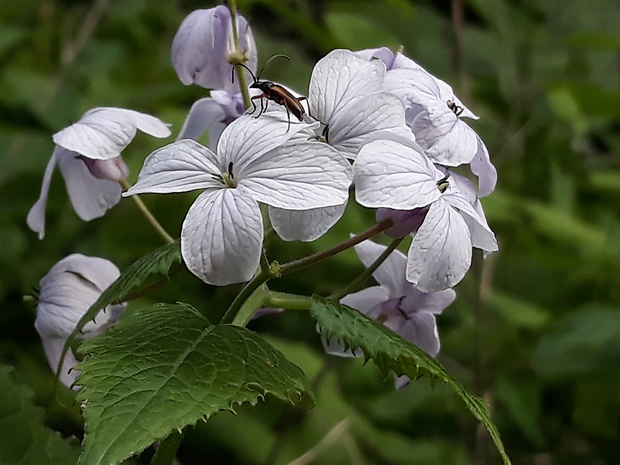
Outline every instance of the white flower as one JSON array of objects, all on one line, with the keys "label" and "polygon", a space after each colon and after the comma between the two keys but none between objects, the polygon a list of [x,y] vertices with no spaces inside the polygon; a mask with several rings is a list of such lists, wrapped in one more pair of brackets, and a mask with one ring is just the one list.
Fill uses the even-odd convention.
[{"label": "white flower", "polygon": [[[385,66],[378,60],[370,62],[359,57],[349,50],[334,50],[319,61],[314,67],[310,82],[308,97],[308,113],[323,124],[304,135],[327,143],[336,149],[344,156],[350,159],[354,159],[365,140],[385,131],[413,138],[405,122],[404,108],[397,98],[382,90],[382,84],[385,73]],[[324,234],[343,216],[346,206],[346,201],[341,205],[324,209],[316,209],[308,211],[276,211],[270,208],[270,217],[275,230],[286,240],[312,241]]]},{"label": "white flower", "polygon": [[357,52],[358,55],[367,59],[377,58],[385,63],[388,69],[383,82],[384,89],[396,96],[401,100],[406,110],[406,121],[415,136],[416,141],[434,163],[452,167],[470,163],[472,172],[479,178],[479,196],[486,196],[494,190],[497,179],[497,171],[491,163],[488,151],[480,138],[462,118],[479,119],[455,96],[451,87],[445,82],[435,77],[412,60],[400,53],[394,54],[385,48]]},{"label": "white flower", "polygon": [[[366,207],[408,210],[417,221],[414,225],[413,240],[408,253],[407,279],[423,292],[433,292],[453,287],[462,279],[471,265],[472,246],[488,252],[497,251],[495,236],[488,226],[472,185],[464,178],[452,173],[447,174],[432,165],[418,146],[393,139],[373,140],[362,147],[353,167],[357,201]],[[401,222],[407,218],[398,218]]]},{"label": "white flower", "polygon": [[[100,295],[120,274],[118,268],[111,262],[102,258],[73,254],[66,257],[53,266],[40,282],[40,290],[35,327],[39,334],[51,369],[55,372],[58,366],[63,348],[68,338],[81,318]],[[100,334],[112,324],[117,322],[126,304],[110,305],[101,311],[94,320],[87,323],[80,333],[80,338],[88,338]],[[71,369],[77,362],[73,353],[70,349],[64,358],[59,380],[70,388],[80,372]]]},{"label": "white flower", "polygon": [[404,108],[398,99],[383,90],[383,81],[386,71],[384,64],[379,60],[369,61],[362,59],[349,50],[334,50],[316,63],[311,76],[308,98],[310,114],[323,124],[316,134],[348,157],[354,159],[360,147],[368,136],[385,131],[400,134],[404,137],[410,133],[406,125]]},{"label": "white flower", "polygon": [[[404,254],[396,250],[372,273],[379,286],[373,286],[358,292],[347,295],[340,302],[355,309],[380,322],[433,357],[439,352],[440,344],[435,317],[454,301],[456,294],[452,289],[426,294],[413,287],[405,278],[407,259]],[[386,247],[367,240],[354,247],[362,263],[368,267],[385,251]],[[344,349],[340,342],[332,339],[328,342],[323,338],[324,346],[329,354],[341,356],[362,356],[361,351],[352,352]],[[395,379],[397,389],[409,382],[408,377],[402,376]]]},{"label": "white flower", "polygon": [[119,202],[121,194],[121,188],[118,181],[128,176],[128,169],[120,154],[135,136],[138,129],[150,135],[160,138],[168,137],[170,133],[168,126],[155,117],[135,111],[117,108],[95,108],[85,113],[79,121],[52,136],[56,146],[45,171],[40,196],[28,213],[27,224],[42,239],[45,234],[45,210],[52,176],[55,164],[59,164],[73,208],[80,219],[87,221],[103,216],[107,210]]},{"label": "white flower", "polygon": [[263,236],[263,225],[259,203],[287,210],[300,210],[339,205],[346,199],[352,176],[350,164],[327,144],[298,140],[288,143],[297,132],[308,129],[308,125],[299,123],[288,125],[286,121],[266,114],[258,118],[243,116],[232,123],[222,132],[216,153],[192,140],[178,141],[154,152],[146,160],[136,185],[129,190],[126,195],[148,192],[158,193],[183,192],[195,189],[205,189],[188,211],[183,224],[181,236],[182,255],[190,271],[208,284],[225,285],[249,280],[258,268]]}]

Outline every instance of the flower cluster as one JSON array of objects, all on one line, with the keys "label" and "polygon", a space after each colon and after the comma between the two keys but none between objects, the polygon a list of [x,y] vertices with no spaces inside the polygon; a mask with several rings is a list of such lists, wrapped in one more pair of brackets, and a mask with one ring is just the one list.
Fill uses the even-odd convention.
[{"label": "flower cluster", "polygon": [[[456,298],[452,287],[461,281],[470,267],[473,247],[488,253],[497,250],[497,242],[486,221],[479,198],[492,192],[498,179],[485,145],[465,120],[477,118],[454,94],[451,87],[399,52],[395,54],[385,48],[359,51],[335,50],[316,62],[306,96],[282,85],[255,78],[257,60],[256,45],[247,21],[222,6],[193,12],[182,23],[172,43],[172,63],[183,85],[196,84],[210,90],[210,96],[194,103],[175,141],[148,155],[136,183],[124,195],[202,191],[188,211],[181,229],[182,258],[190,271],[207,284],[220,286],[248,281],[258,272],[262,257],[266,214],[274,231],[284,240],[312,241],[323,235],[342,217],[353,188],[355,201],[364,207],[377,209],[376,218],[391,237],[413,236],[407,256],[395,251],[373,274],[379,285],[347,296],[341,301],[384,323],[434,356],[439,349],[435,317]],[[77,123],[53,136],[57,146],[45,174],[41,196],[28,215],[28,225],[44,237],[44,211],[53,165],[59,162],[75,210],[84,221],[99,217],[120,200],[119,180],[129,175],[120,154],[139,129],[155,137],[168,137],[169,127],[154,117],[129,110],[102,108],[87,112]],[[381,255],[382,247],[369,241],[355,248],[366,267]],[[452,170],[471,170],[475,183]],[[250,76],[253,81],[250,90],[240,87]],[[208,147],[198,142],[205,131],[208,135]]]}]

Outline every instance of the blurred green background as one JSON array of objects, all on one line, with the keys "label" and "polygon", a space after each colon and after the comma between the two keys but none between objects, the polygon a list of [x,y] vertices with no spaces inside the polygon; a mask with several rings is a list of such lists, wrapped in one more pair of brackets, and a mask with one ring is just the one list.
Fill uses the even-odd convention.
[{"label": "blurred green background", "polygon": [[[291,63],[272,63],[263,77],[283,82],[304,94],[314,62],[333,48],[403,47],[407,55],[450,84],[481,120],[471,123],[487,145],[499,172],[498,189],[483,203],[502,250],[482,262],[479,256],[472,272],[458,287],[458,301],[438,318],[443,347],[439,359],[461,382],[491,403],[494,417],[514,464],[617,464],[620,454],[620,3],[615,0],[457,0],[449,1],[239,0],[240,11],[251,23],[258,45],[260,63],[277,52],[291,56]],[[77,406],[61,407],[53,397],[53,379],[33,325],[36,308],[22,299],[57,260],[74,251],[112,259],[121,269],[161,243],[126,199],[104,218],[83,224],[72,211],[59,172],[55,173],[47,213],[47,235],[42,242],[25,225],[26,212],[38,197],[43,171],[53,148],[51,135],[95,106],[120,106],[154,114],[178,130],[191,104],[208,91],[180,85],[170,64],[170,42],[181,21],[193,9],[214,6],[213,2],[154,0],[4,0],[0,5],[0,362],[15,367],[11,379],[23,392],[34,391],[33,402],[45,408],[45,424],[66,436],[83,434]],[[371,364],[325,357],[308,315],[291,312],[254,321],[253,326],[300,365],[317,385],[318,406],[292,409],[271,399],[251,410],[241,406],[238,416],[222,413],[189,433],[178,455],[182,464],[287,464],[328,436],[324,451],[308,464],[499,464],[489,439],[449,389],[420,381],[397,393]],[[183,269],[161,290],[143,301],[189,302],[215,319],[223,312],[238,288],[210,289]],[[330,293],[362,270],[353,253],[345,253],[324,266],[273,284],[278,290]],[[310,245],[273,243],[269,255],[284,261],[335,243],[371,224],[373,212],[351,207],[344,222],[319,241]],[[145,196],[145,201],[175,236],[195,193],[183,195]],[[143,160],[161,142],[141,134],[124,153],[135,181]],[[339,434],[327,433],[344,420]],[[135,460],[146,464],[152,451]]]}]

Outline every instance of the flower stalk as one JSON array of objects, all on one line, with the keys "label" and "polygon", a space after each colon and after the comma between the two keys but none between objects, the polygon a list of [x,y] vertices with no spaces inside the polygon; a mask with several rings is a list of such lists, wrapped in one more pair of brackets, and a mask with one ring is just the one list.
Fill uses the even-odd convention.
[{"label": "flower stalk", "polygon": [[[138,196],[134,195],[132,199],[138,208],[155,231],[166,243],[170,244],[174,242],[174,238],[170,235],[167,232],[160,224],[152,213],[144,203]],[[125,178],[118,182],[120,182],[121,185],[126,192],[131,186]]]}]

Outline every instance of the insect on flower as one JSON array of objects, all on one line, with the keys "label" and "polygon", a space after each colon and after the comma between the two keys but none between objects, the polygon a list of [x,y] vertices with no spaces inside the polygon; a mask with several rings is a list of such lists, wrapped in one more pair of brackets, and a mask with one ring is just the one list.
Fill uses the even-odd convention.
[{"label": "insect on flower", "polygon": [[[307,100],[306,96],[296,97],[289,91],[281,85],[265,80],[261,80],[260,76],[269,62],[275,58],[281,57],[290,60],[288,56],[279,54],[271,57],[265,64],[256,77],[249,68],[241,62],[234,65],[237,66],[242,66],[251,74],[253,81],[249,88],[259,89],[262,93],[258,95],[251,97],[251,101],[253,108],[250,114],[252,114],[256,111],[257,107],[253,100],[260,99],[261,107],[257,117],[261,115],[267,108],[268,102],[270,100],[285,107],[287,113],[289,128],[290,126],[290,116],[291,112],[301,123],[306,112],[300,101]],[[267,104],[263,105],[264,99],[267,99]],[[234,79],[234,71],[233,73],[233,81]]]},{"label": "insect on flower", "polygon": [[447,100],[447,105],[450,110],[457,116],[459,116],[463,113],[464,109],[463,107],[458,105],[454,102],[451,100]]}]

